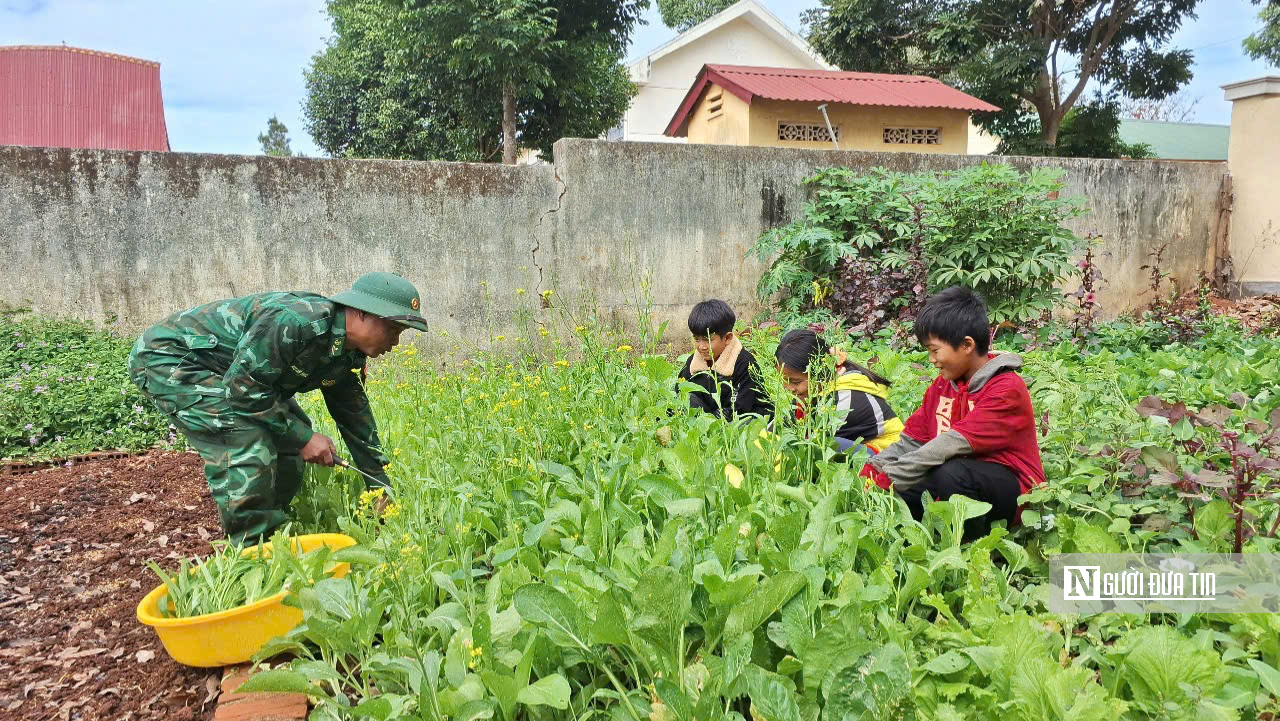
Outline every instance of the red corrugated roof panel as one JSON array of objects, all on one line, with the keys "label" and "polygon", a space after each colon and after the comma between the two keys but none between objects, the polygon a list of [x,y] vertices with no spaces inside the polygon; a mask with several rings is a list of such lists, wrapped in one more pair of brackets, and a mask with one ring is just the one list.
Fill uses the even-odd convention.
[{"label": "red corrugated roof panel", "polygon": [[972,111],[998,111],[997,107],[959,91],[933,78],[917,76],[748,66],[705,65],[666,129],[666,135],[686,135],[689,116],[705,88],[713,82],[750,104],[755,97],[784,101],[923,108],[939,108]]},{"label": "red corrugated roof panel", "polygon": [[0,144],[57,147],[166,151],[170,149],[165,122],[158,63],[107,53],[64,46],[0,46]]}]

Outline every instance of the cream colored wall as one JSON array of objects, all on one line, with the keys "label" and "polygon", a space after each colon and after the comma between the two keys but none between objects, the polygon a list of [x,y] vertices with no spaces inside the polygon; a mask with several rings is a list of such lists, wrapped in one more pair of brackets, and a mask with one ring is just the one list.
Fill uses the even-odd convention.
[{"label": "cream colored wall", "polygon": [[653,142],[684,142],[684,138],[671,138],[662,134],[664,130],[692,85],[704,64],[730,64],[815,69],[821,68],[817,61],[788,45],[781,44],[755,27],[746,18],[739,18],[655,61],[650,68],[647,82],[640,86],[624,118],[626,140]]},{"label": "cream colored wall", "polygon": [[1280,94],[1265,94],[1234,100],[1233,106],[1228,157],[1228,163],[1235,197],[1230,229],[1231,249],[1235,275],[1246,291],[1280,293],[1280,172],[1280,143],[1275,142],[1276,129],[1280,127]]},{"label": "cream colored wall", "polygon": [[[827,110],[832,125],[840,127],[840,149],[846,150],[964,154],[968,151],[968,112],[955,110],[899,108],[829,104]],[[816,103],[765,100],[758,97],[750,106],[750,145],[758,146],[831,149],[830,142],[781,141],[777,137],[778,124],[782,122],[825,123]],[[941,127],[941,142],[936,145],[909,145],[887,144],[882,141],[884,127]]]},{"label": "cream colored wall", "polygon": [[968,148],[967,153],[971,155],[987,155],[995,153],[998,147],[1000,142],[999,138],[989,134],[976,125],[970,120],[968,124]]},{"label": "cream colored wall", "polygon": [[[747,145],[749,138],[749,118],[750,106],[737,97],[712,83],[703,94],[689,122],[688,133],[688,142],[693,143],[736,145]],[[710,99],[720,94],[721,111],[713,117],[709,109],[717,102]]]}]

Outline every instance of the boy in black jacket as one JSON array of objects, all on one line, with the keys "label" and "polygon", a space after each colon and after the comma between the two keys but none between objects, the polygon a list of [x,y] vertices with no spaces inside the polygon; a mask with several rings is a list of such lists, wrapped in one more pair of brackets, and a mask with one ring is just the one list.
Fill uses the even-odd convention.
[{"label": "boy in black jacket", "polygon": [[734,313],[725,301],[713,299],[696,304],[691,311],[688,322],[695,348],[679,375],[680,380],[695,383],[705,390],[690,393],[689,400],[691,407],[703,410],[721,418],[729,419],[748,414],[768,415],[773,411],[763,391],[752,374],[757,364],[752,354],[745,348],[733,331],[736,320]]}]

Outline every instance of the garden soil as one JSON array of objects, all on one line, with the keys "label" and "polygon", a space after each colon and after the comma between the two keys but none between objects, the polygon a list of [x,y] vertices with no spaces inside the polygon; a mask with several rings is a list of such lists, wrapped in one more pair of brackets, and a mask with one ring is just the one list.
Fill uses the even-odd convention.
[{"label": "garden soil", "polygon": [[172,452],[154,452],[146,455],[99,460],[20,475],[0,475],[0,654],[0,717],[9,721],[101,719],[193,721],[212,718],[219,688],[220,671],[187,668],[168,658],[153,630],[140,624],[135,617],[136,604],[159,580],[144,564],[151,559],[170,569],[177,566],[177,557],[210,553],[210,540],[221,536],[217,513],[196,455]]}]

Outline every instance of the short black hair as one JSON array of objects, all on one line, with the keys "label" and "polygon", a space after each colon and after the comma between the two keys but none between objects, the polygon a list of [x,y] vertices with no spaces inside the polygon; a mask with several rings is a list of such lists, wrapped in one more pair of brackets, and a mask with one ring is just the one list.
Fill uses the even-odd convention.
[{"label": "short black hair", "polygon": [[990,327],[985,301],[970,289],[962,286],[952,286],[929,297],[916,319],[914,328],[917,339],[923,344],[927,344],[930,338],[936,338],[955,348],[963,344],[965,337],[973,338],[978,353],[985,356],[989,348]]},{"label": "short black hair", "polygon": [[808,374],[810,365],[819,360],[828,353],[829,347],[825,340],[810,329],[796,329],[788,332],[781,339],[775,353],[776,360],[782,365],[795,371]]},{"label": "short black hair", "polygon": [[733,330],[736,322],[736,317],[731,307],[724,301],[717,299],[710,299],[699,303],[694,306],[688,318],[688,326],[693,336],[700,338],[706,338],[713,333],[722,336],[726,335]]}]

